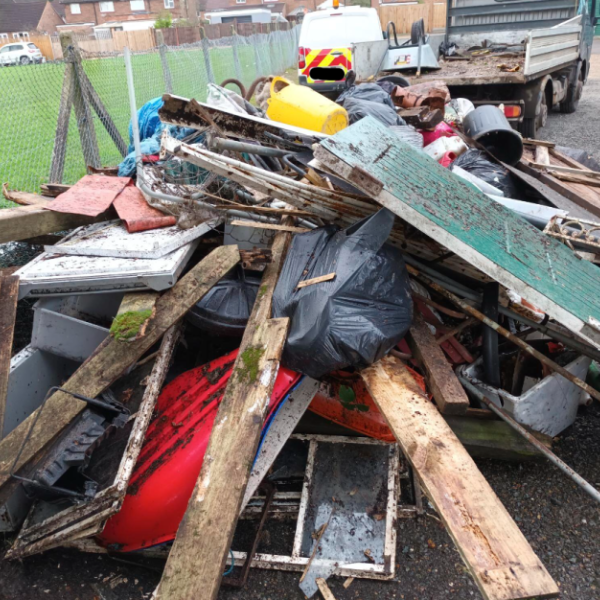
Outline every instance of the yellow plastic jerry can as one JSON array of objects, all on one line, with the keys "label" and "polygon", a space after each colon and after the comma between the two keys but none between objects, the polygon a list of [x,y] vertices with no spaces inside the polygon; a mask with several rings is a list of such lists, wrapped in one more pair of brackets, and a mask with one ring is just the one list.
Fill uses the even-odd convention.
[{"label": "yellow plastic jerry can", "polygon": [[274,77],[271,86],[271,93],[268,103],[267,115],[270,119],[291,125],[327,134],[334,134],[348,126],[348,116],[346,110],[342,107],[308,87],[297,85],[281,77]]}]

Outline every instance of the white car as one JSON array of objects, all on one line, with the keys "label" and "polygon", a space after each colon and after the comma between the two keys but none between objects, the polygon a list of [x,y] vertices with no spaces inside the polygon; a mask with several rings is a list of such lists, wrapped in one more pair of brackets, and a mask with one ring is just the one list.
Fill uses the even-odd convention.
[{"label": "white car", "polygon": [[41,52],[37,46],[30,42],[20,42],[8,44],[0,48],[0,66],[17,65],[27,65],[33,63],[40,63],[44,60]]}]

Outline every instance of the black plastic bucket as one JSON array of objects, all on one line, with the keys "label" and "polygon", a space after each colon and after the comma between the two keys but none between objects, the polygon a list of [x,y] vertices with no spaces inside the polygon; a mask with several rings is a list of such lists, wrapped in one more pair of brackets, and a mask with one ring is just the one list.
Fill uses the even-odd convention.
[{"label": "black plastic bucket", "polygon": [[515,165],[520,159],[523,153],[523,142],[519,133],[513,130],[502,111],[493,105],[483,105],[468,113],[463,122],[463,130],[466,135],[478,142],[494,155],[497,159],[510,165]]},{"label": "black plastic bucket", "polygon": [[239,268],[230,275],[218,282],[186,315],[186,319],[198,328],[216,335],[237,336],[242,336],[257,296],[261,280],[260,275],[254,274],[250,275]]}]

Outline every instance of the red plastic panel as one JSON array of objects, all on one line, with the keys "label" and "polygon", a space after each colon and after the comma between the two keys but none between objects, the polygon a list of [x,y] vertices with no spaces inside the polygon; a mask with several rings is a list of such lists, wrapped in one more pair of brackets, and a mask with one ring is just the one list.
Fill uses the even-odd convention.
[{"label": "red plastic panel", "polygon": [[[237,354],[237,350],[208,364],[182,374],[165,387],[157,401],[157,415],[150,425],[121,510],[108,521],[98,541],[105,546],[123,551],[133,551],[173,540],[199,475],[215,417]],[[271,415],[301,377],[298,373],[280,368],[269,407]]]}]

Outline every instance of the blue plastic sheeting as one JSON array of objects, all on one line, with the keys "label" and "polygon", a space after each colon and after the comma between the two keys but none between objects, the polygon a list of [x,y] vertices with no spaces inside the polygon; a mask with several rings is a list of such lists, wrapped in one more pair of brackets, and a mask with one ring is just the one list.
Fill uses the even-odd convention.
[{"label": "blue plastic sheeting", "polygon": [[[138,121],[140,132],[140,140],[145,140],[154,136],[157,132],[161,132],[167,125],[161,122],[158,113],[164,102],[160,96],[149,101],[138,110]],[[133,130],[131,120],[129,126],[129,145],[128,152],[130,153],[134,150],[133,141]]]},{"label": "blue plastic sheeting", "polygon": [[[159,153],[160,149],[160,138],[164,129],[168,127],[170,135],[178,139],[182,139],[194,133],[195,129],[170,126],[160,121],[158,112],[163,105],[163,101],[160,97],[149,101],[138,110],[138,120],[140,132],[141,145],[141,151],[142,155],[154,155]],[[118,175],[122,177],[131,176],[135,175],[136,168],[135,159],[135,153],[133,143],[133,130],[131,120],[129,126],[129,137],[130,143],[128,149],[128,154],[119,165]]]}]

